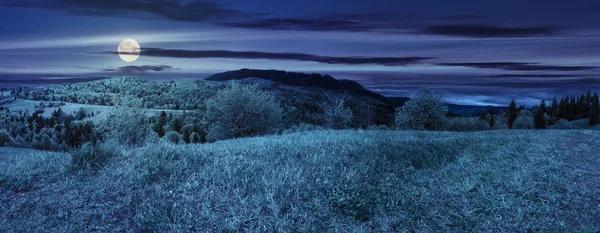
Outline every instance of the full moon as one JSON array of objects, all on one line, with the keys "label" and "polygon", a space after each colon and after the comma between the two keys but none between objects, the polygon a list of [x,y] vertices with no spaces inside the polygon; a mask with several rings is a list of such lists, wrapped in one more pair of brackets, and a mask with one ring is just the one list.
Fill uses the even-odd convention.
[{"label": "full moon", "polygon": [[127,62],[132,62],[136,60],[140,55],[140,46],[135,40],[131,39],[127,39],[122,41],[119,45],[118,49],[118,53],[121,59]]}]

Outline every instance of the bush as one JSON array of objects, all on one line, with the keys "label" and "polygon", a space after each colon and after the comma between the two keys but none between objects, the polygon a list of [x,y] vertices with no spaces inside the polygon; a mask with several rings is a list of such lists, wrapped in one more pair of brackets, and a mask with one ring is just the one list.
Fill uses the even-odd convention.
[{"label": "bush", "polygon": [[121,144],[138,146],[144,144],[151,135],[153,133],[147,120],[146,114],[142,109],[128,108],[116,108],[112,114],[101,124],[99,124],[98,131],[103,139],[116,139]]},{"label": "bush", "polygon": [[440,129],[443,125],[445,116],[448,110],[447,106],[442,95],[438,93],[427,90],[418,92],[412,99],[405,102],[404,105],[396,110],[396,127],[399,129],[424,130],[435,130]]},{"label": "bush", "polygon": [[324,111],[325,122],[327,127],[335,129],[344,129],[349,128],[353,117],[353,113],[351,109],[345,106],[346,102],[348,101],[349,97],[347,93],[335,93],[329,92],[324,95],[325,99],[325,102],[321,103],[321,107]]},{"label": "bush", "polygon": [[508,125],[506,124],[495,124],[492,129],[495,130],[506,130],[510,129]]},{"label": "bush", "polygon": [[559,119],[557,123],[554,125],[557,125],[553,127],[556,129],[560,129],[565,130],[573,129],[573,125],[568,121],[565,119],[561,119],[563,118]]},{"label": "bush", "polygon": [[490,129],[489,122],[482,120],[477,117],[458,117],[454,118],[445,118],[444,121],[443,130],[448,131],[464,132],[473,131],[482,131]]},{"label": "bush", "polygon": [[98,144],[94,146],[89,143],[84,144],[81,148],[71,153],[71,169],[76,171],[81,170],[97,170],[104,166],[109,159],[116,156],[121,147],[114,141],[110,141],[110,142]]},{"label": "bush", "polygon": [[165,139],[169,142],[176,144],[179,144],[184,142],[183,140],[183,136],[180,134],[176,132],[172,131],[168,132],[167,132],[164,138]]},{"label": "bush", "polygon": [[514,122],[513,121],[513,125],[512,129],[533,129],[534,127],[534,119],[533,115],[529,110],[525,109],[521,110],[518,116]]},{"label": "bush", "polygon": [[371,126],[367,127],[367,130],[392,130],[386,125],[369,125]]},{"label": "bush", "polygon": [[281,125],[283,112],[282,108],[274,96],[265,92],[258,90],[258,85],[245,84],[232,81],[230,85],[224,89],[217,92],[214,97],[206,101],[206,109],[205,119],[209,126],[207,131],[207,139],[213,141],[240,137],[255,136],[277,132]]},{"label": "bush", "polygon": [[0,147],[5,146],[13,146],[14,144],[14,140],[8,132],[4,129],[3,129],[1,130],[0,131]]},{"label": "bush", "polygon": [[316,130],[320,130],[324,129],[323,127],[315,125],[304,123],[300,123],[299,125],[295,125],[290,128],[283,131],[284,134],[290,133],[301,132],[312,131]]}]

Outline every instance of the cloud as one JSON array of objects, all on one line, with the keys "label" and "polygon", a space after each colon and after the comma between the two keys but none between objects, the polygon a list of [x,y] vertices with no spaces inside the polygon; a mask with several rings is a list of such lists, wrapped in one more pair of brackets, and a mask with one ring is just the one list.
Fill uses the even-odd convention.
[{"label": "cloud", "polygon": [[263,19],[247,22],[222,23],[222,25],[241,28],[274,30],[299,30],[322,31],[348,31],[352,32],[371,31],[373,27],[362,22],[340,19],[311,19],[289,18],[271,18],[269,19]]},{"label": "cloud", "polygon": [[548,36],[557,35],[559,32],[559,28],[555,27],[499,27],[486,25],[470,24],[456,24],[454,25],[439,25],[427,26],[419,30],[418,33],[437,35],[454,36],[482,38],[507,37],[521,37],[544,36]]},{"label": "cloud", "polygon": [[138,18],[150,19],[153,18],[162,18],[176,21],[199,22],[226,19],[249,14],[227,8],[227,6],[215,0],[200,0],[178,1],[177,0],[163,1],[131,0],[126,1],[122,0],[86,0],[88,1],[73,0],[17,1],[13,0],[0,4],[0,6],[36,8],[42,8],[82,15],[104,16],[111,17]]},{"label": "cloud", "polygon": [[[364,57],[360,56],[344,57],[322,56],[309,54],[295,53],[273,53],[267,52],[245,51],[210,50],[181,50],[154,48],[142,48],[141,56],[161,57],[180,58],[222,58],[245,59],[258,59],[281,60],[291,60],[315,62],[327,64],[345,64],[349,65],[370,64],[374,64],[388,66],[400,66],[418,63],[425,60],[435,59],[432,57]],[[109,51],[104,54],[120,54],[117,52]]]},{"label": "cloud", "polygon": [[474,62],[472,63],[439,63],[436,65],[445,66],[451,66],[470,67],[474,68],[495,69],[507,70],[520,71],[576,71],[593,70],[599,68],[595,66],[569,66],[547,65],[542,65],[539,63],[508,62]]},{"label": "cloud", "polygon": [[104,71],[111,72],[123,72],[130,73],[139,72],[154,71],[159,72],[177,70],[177,69],[167,65],[160,65],[156,66],[150,65],[144,65],[140,66],[126,66],[120,67],[116,69],[104,69]]}]

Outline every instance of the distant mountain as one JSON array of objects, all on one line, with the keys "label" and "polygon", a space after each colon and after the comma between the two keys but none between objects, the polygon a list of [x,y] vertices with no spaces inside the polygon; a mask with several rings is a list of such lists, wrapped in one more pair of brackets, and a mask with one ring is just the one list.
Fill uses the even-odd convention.
[{"label": "distant mountain", "polygon": [[491,110],[493,114],[497,114],[501,112],[506,112],[507,108],[507,107],[484,106],[475,106],[465,105],[447,104],[448,106],[448,111],[454,114],[456,114],[462,116],[477,116],[481,113],[483,112],[487,112]]},{"label": "distant mountain", "polygon": [[[372,98],[380,101],[390,106],[392,109],[401,106],[411,98],[405,97],[387,97],[364,88],[361,84],[351,80],[341,79],[336,79],[329,75],[315,74],[317,73],[309,74],[283,71],[279,70],[268,70],[242,69],[240,70],[230,71],[214,74],[204,79],[210,81],[216,81],[239,80],[249,78],[259,78],[275,82],[292,86],[319,88],[319,89],[347,91],[356,97],[363,96]],[[486,112],[491,109],[495,115],[501,111],[506,111],[507,107],[481,106],[472,106],[466,105],[448,104],[449,112],[449,116],[476,116],[482,112]]]},{"label": "distant mountain", "polygon": [[237,80],[249,78],[260,78],[283,84],[304,87],[319,88],[329,90],[349,91],[349,94],[356,96],[366,96],[380,101],[384,103],[390,104],[388,98],[382,95],[366,89],[360,84],[352,80],[340,79],[336,79],[329,75],[323,75],[314,73],[310,74],[283,71],[279,70],[267,70],[245,69],[224,72],[215,74],[205,78],[205,80],[212,81],[218,81]]}]

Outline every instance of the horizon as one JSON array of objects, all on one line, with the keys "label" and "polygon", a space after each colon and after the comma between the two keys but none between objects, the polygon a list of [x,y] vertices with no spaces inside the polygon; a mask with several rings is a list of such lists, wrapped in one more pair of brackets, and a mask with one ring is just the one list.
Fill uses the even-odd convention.
[{"label": "horizon", "polygon": [[[257,69],[274,69],[295,72],[328,74],[337,79],[355,80],[367,89],[388,97],[411,97],[416,91],[426,88],[443,93],[449,104],[506,106],[514,98],[518,105],[533,106],[542,100],[551,101],[553,97],[576,96],[588,90],[600,91],[597,72],[600,67],[600,27],[594,20],[600,7],[600,2],[582,0],[566,3],[557,0],[524,2],[513,0],[498,2],[453,1],[440,3],[433,0],[410,3],[384,0],[367,3],[359,1],[327,1],[280,2],[273,0],[255,2],[229,1],[104,1],[100,4],[87,1],[6,1],[0,3],[1,23],[0,50],[3,54],[0,67],[0,88],[11,85],[34,86],[58,84],[75,78],[78,82],[103,77],[134,76],[149,80],[164,81],[191,78],[244,68]],[[135,39],[141,46],[141,56],[131,63],[120,59],[117,50],[120,42],[127,39]]]}]

